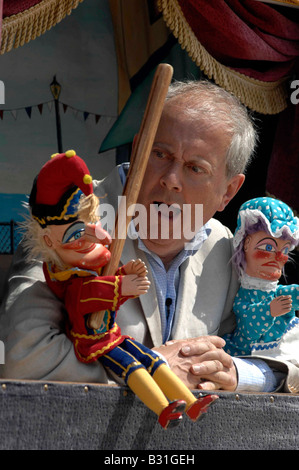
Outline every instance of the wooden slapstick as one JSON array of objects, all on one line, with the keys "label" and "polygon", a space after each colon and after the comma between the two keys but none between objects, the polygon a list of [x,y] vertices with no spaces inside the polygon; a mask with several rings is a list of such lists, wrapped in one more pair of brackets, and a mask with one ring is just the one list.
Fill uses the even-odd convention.
[{"label": "wooden slapstick", "polygon": [[[171,65],[167,64],[159,64],[155,73],[145,111],[137,139],[131,157],[130,167],[123,192],[123,196],[119,208],[119,212],[126,214],[125,223],[120,227],[118,215],[116,219],[113,238],[110,248],[111,254],[111,258],[109,262],[104,268],[103,275],[114,275],[118,268],[127,233],[127,229],[132,217],[127,215],[127,208],[135,204],[137,200],[156,133],[163,109],[165,100],[172,77],[173,73],[173,69]],[[95,312],[90,315],[89,324],[91,328],[98,329],[102,322],[104,312]]]}]

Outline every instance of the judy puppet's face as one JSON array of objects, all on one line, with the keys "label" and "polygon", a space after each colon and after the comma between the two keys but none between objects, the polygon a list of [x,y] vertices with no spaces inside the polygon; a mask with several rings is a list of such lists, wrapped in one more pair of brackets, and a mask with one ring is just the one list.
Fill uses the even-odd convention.
[{"label": "judy puppet's face", "polygon": [[96,226],[89,226],[89,231],[87,235],[86,231],[86,227],[83,221],[76,221],[72,223],[61,225],[52,225],[48,227],[47,235],[44,235],[45,242],[50,248],[54,250],[64,264],[66,268],[71,267],[76,267],[88,269],[97,269],[107,264],[110,259],[110,251],[94,236],[92,236],[92,227]]},{"label": "judy puppet's face", "polygon": [[291,241],[272,237],[267,232],[260,231],[247,236],[244,243],[244,248],[246,263],[246,272],[249,276],[273,281],[277,280],[281,277],[283,268],[288,259],[288,255],[291,245]]}]

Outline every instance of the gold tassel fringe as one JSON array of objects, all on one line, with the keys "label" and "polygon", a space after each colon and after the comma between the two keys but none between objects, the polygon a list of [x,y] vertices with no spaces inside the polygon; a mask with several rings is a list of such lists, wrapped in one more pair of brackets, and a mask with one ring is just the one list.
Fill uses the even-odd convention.
[{"label": "gold tassel fringe", "polygon": [[42,0],[40,3],[20,13],[3,19],[2,26],[1,44],[0,53],[1,55],[12,50],[13,48],[17,48],[40,36],[50,29],[72,12],[83,0]]},{"label": "gold tassel fringe", "polygon": [[276,114],[284,110],[287,106],[287,95],[285,85],[286,79],[273,82],[265,82],[248,77],[220,63],[210,55],[204,47],[200,43],[193,32],[184,16],[179,4],[177,0],[157,0],[158,9],[162,12],[164,20],[171,31],[178,40],[182,48],[186,50],[190,57],[198,66],[209,79],[213,79],[218,85],[237,96],[243,104],[252,110],[264,114]]}]

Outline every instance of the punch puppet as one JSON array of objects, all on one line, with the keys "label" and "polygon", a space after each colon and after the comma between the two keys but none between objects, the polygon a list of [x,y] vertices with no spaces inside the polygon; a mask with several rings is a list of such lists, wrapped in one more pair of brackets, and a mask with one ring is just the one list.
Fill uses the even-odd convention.
[{"label": "punch puppet", "polygon": [[261,197],[250,200],[242,205],[239,211],[237,225],[233,240],[234,248],[233,261],[240,279],[241,286],[235,298],[234,307],[237,323],[235,331],[223,337],[226,341],[225,351],[234,356],[254,355],[267,356],[289,360],[299,365],[299,321],[295,314],[299,307],[299,286],[294,284],[290,285],[278,284],[283,272],[283,268],[289,258],[289,253],[299,244],[299,219],[295,217],[289,206],[279,200],[266,197]]},{"label": "punch puppet", "polygon": [[[111,254],[107,247],[111,242],[111,237],[101,226],[97,216],[99,201],[93,192],[92,178],[85,163],[72,149],[62,154],[55,154],[42,168],[34,182],[29,200],[30,214],[25,237],[25,245],[30,256],[42,256],[44,273],[47,284],[54,294],[64,302],[68,316],[68,336],[72,340],[77,359],[88,364],[99,359],[102,364],[123,380],[148,408],[157,414],[160,425],[165,428],[177,425],[181,421],[184,411],[194,422],[207,411],[208,406],[217,399],[217,395],[208,395],[197,399],[194,395],[172,371],[161,357],[132,338],[122,334],[116,322],[116,316],[120,307],[127,299],[146,294],[150,284],[147,278],[147,268],[141,260],[133,260],[119,268],[114,276],[101,276],[101,269],[110,260]],[[89,326],[89,314],[99,311],[104,311],[101,326],[96,330]]]}]

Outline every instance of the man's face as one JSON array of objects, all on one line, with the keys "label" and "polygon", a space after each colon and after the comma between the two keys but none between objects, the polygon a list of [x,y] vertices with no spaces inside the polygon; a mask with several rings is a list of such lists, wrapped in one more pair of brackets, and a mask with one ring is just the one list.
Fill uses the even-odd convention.
[{"label": "man's face", "polygon": [[275,281],[281,277],[283,268],[288,259],[288,255],[291,245],[290,241],[272,237],[267,232],[259,231],[246,237],[244,244],[244,248],[246,264],[246,274],[252,277]]},{"label": "man's face", "polygon": [[98,242],[94,236],[94,240],[90,241],[86,235],[86,229],[85,224],[81,221],[77,221],[69,224],[59,225],[53,225],[49,226],[49,234],[44,236],[46,244],[54,250],[64,264],[66,268],[71,267],[76,267],[88,269],[97,269],[107,264],[110,259],[110,253],[104,245]]},{"label": "man's face", "polygon": [[[180,114],[180,109],[172,104],[167,102],[157,132],[139,197],[138,202],[146,207],[148,216],[147,231],[147,236],[144,242],[147,247],[162,257],[166,252],[175,254],[182,249],[186,240],[184,236],[184,229],[182,225],[182,235],[181,239],[175,239],[170,226],[170,234],[168,239],[153,239],[150,232],[154,224],[149,219],[150,210],[157,210],[160,204],[164,204],[164,208],[170,205],[174,205],[182,211],[184,203],[191,208],[191,229],[196,231],[201,227],[195,226],[196,218],[194,210],[196,204],[203,206],[203,224],[213,217],[216,211],[222,211],[243,183],[244,175],[239,175],[230,179],[226,178],[226,164],[225,157],[230,142],[230,138],[221,126],[212,126],[208,122],[195,123],[193,119]],[[158,215],[158,221],[160,225],[163,218],[163,213]],[[183,224],[183,215],[179,213],[181,220]]]}]

